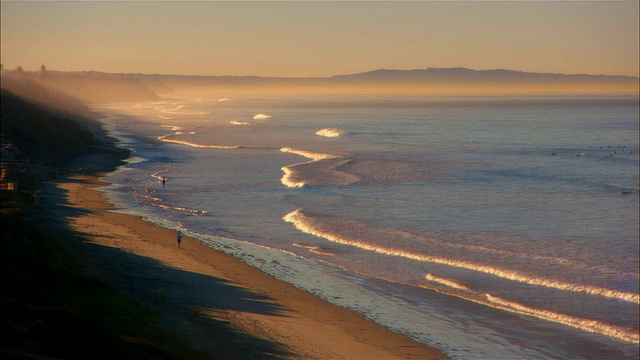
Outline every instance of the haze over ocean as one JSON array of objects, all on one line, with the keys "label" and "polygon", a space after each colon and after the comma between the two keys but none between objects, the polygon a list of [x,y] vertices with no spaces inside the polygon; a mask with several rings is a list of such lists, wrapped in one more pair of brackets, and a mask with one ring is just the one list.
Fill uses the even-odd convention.
[{"label": "haze over ocean", "polygon": [[638,102],[618,97],[580,99],[563,97],[497,98],[427,98],[416,96],[352,95],[280,96],[260,94],[237,95],[203,93],[148,103],[95,105],[95,109],[108,114],[109,129],[135,152],[131,162],[105,179],[114,185],[105,191],[123,211],[142,215],[150,221],[186,232],[217,249],[234,254],[250,264],[336,304],[357,310],[376,322],[443,350],[454,358],[638,358]]}]

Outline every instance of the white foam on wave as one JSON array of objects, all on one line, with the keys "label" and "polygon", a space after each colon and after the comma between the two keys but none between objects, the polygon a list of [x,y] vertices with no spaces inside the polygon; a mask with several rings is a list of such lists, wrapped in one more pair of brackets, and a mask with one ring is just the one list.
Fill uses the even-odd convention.
[{"label": "white foam on wave", "polygon": [[230,121],[230,124],[233,125],[240,126],[244,126],[251,125],[251,123],[250,122],[236,121]]},{"label": "white foam on wave", "polygon": [[196,216],[201,216],[205,215],[209,212],[205,210],[196,210],[184,207],[176,206],[165,205],[160,203],[154,202],[150,202],[150,205],[172,212],[176,212],[187,215]]},{"label": "white foam on wave", "polygon": [[627,328],[606,323],[596,320],[576,317],[544,309],[535,308],[513,301],[497,297],[487,293],[482,293],[475,291],[455,280],[439,277],[430,273],[425,275],[425,279],[429,281],[444,285],[450,288],[464,291],[464,293],[459,293],[445,292],[445,293],[488,306],[515,313],[531,316],[548,321],[559,323],[593,333],[601,334],[622,340],[627,342],[638,343],[639,341],[638,333],[632,329]]},{"label": "white foam on wave", "polygon": [[[590,271],[601,273],[612,273],[613,270],[605,266],[599,265],[587,264],[577,261],[565,258],[554,256],[525,253],[509,250],[496,249],[481,245],[465,244],[461,244],[450,241],[437,240],[434,236],[427,236],[415,234],[406,231],[402,231],[400,235],[404,238],[423,242],[427,241],[432,244],[445,248],[456,249],[467,254],[476,253],[486,254],[488,256],[497,256],[503,259],[517,259],[523,263],[533,263],[537,266],[541,263],[547,264],[545,266],[553,265],[557,267],[570,268],[574,270],[578,270],[582,273]],[[465,237],[471,237],[474,235],[468,234],[464,234]]]},{"label": "white foam on wave", "polygon": [[280,152],[291,153],[305,157],[310,159],[313,161],[317,161],[319,160],[336,158],[339,156],[333,154],[313,152],[311,151],[302,150],[286,147],[280,149]]},{"label": "white foam on wave", "polygon": [[257,114],[252,118],[255,120],[265,120],[270,118],[273,116],[269,115],[260,113],[261,114]]},{"label": "white foam on wave", "polygon": [[179,105],[173,108],[165,108],[159,107],[153,108],[158,111],[166,114],[179,115],[206,115],[210,114],[210,112],[202,111],[182,111],[188,107],[185,105]]},{"label": "white foam on wave", "polygon": [[217,100],[219,101],[217,102],[229,102],[233,100],[229,98],[221,98]]},{"label": "white foam on wave", "polygon": [[631,328],[606,323],[601,321],[572,316],[544,309],[535,308],[513,301],[504,299],[485,293],[475,291],[453,280],[438,277],[431,274],[426,274],[425,279],[459,290],[463,290],[462,292],[448,291],[423,284],[413,284],[419,287],[433,290],[479,304],[513,313],[525,315],[552,322],[561,324],[592,333],[599,334],[627,342],[639,344],[639,335],[637,331]]},{"label": "white foam on wave", "polygon": [[581,318],[555,312],[548,310],[534,308],[512,301],[493,296],[489,294],[485,294],[487,300],[490,304],[490,306],[525,315],[533,316],[545,320],[563,324],[569,326],[593,333],[600,334],[619,339],[627,342],[636,344],[640,343],[639,333],[636,330],[620,326],[605,323],[597,320]]},{"label": "white foam on wave", "polygon": [[442,284],[455,289],[469,291],[470,289],[466,286],[454,280],[441,277],[439,277],[430,273],[425,275],[425,279],[436,283]]},{"label": "white foam on wave", "polygon": [[281,179],[281,183],[288,187],[296,188],[299,187],[303,187],[307,184],[303,181],[299,181],[293,180],[294,176],[293,177],[294,174],[290,167],[286,166],[281,168],[281,169],[284,173],[284,174]]},{"label": "white foam on wave", "polygon": [[[471,263],[410,253],[402,250],[375,246],[351,239],[345,239],[322,231],[314,227],[314,220],[305,215],[298,209],[286,215],[283,219],[293,224],[298,230],[341,244],[355,246],[359,248],[393,256],[401,256],[415,260],[432,262],[491,274],[496,276],[530,284],[546,286],[558,289],[589,293],[634,302],[633,294],[621,293],[616,291],[604,289],[599,290],[595,288],[571,284],[564,284],[548,280],[536,278],[514,272]],[[431,274],[426,274],[425,279],[432,282],[443,285],[454,290],[445,291],[423,284],[413,284],[418,286],[438,291],[483,305],[511,312],[535,317],[544,320],[562,324],[596,334],[600,334],[635,344],[639,342],[638,332],[631,328],[609,324],[601,321],[576,317],[548,310],[535,308],[488,294],[475,291],[463,284],[451,279],[444,278]]]},{"label": "white foam on wave", "polygon": [[344,131],[336,129],[337,128],[326,128],[318,131],[314,134],[325,137],[338,137],[344,135],[345,133]]},{"label": "white foam on wave", "polygon": [[405,250],[366,243],[357,239],[344,238],[331,233],[325,232],[315,226],[314,220],[302,213],[300,208],[284,216],[283,220],[291,223],[300,231],[326,239],[330,241],[392,256],[397,256],[415,260],[446,265],[487,274],[505,279],[537,286],[588,294],[640,304],[640,298],[638,294],[629,293],[588,285],[574,284],[556,280],[547,279],[532,275],[472,262],[414,253]]},{"label": "white foam on wave", "polygon": [[181,140],[171,139],[168,137],[174,135],[164,135],[159,137],[158,136],[158,140],[164,142],[180,144],[198,148],[224,149],[237,149],[241,147],[239,146],[217,145],[210,145],[200,144],[192,142]]},{"label": "white foam on wave", "polygon": [[171,125],[161,125],[161,127],[165,127],[169,128],[173,131],[180,131],[185,129],[179,126]]},{"label": "white foam on wave", "polygon": [[303,163],[286,166],[280,169],[285,173],[281,179],[281,183],[288,187],[302,187],[306,185],[305,181],[300,181],[294,180],[295,174],[293,170],[295,167],[304,164],[321,160],[337,158],[338,156],[330,154],[313,152],[285,147],[280,149],[280,152],[291,153],[305,157],[312,160],[307,162]]}]

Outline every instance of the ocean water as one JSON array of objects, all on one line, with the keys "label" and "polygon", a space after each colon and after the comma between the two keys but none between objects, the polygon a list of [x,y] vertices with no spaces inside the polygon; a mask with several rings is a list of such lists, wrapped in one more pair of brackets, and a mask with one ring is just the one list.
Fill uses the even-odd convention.
[{"label": "ocean water", "polygon": [[202,94],[179,96],[149,103],[103,104],[94,108],[106,115],[107,128],[135,153],[129,163],[104,179],[113,185],[105,190],[120,211],[140,215],[154,223],[188,233],[212,247],[232,254],[268,273],[335,304],[350,308],[393,330],[440,349],[456,359],[575,358],[637,358],[639,337],[638,242],[638,99],[542,97],[530,98],[429,98],[379,95],[327,96],[244,94]]}]

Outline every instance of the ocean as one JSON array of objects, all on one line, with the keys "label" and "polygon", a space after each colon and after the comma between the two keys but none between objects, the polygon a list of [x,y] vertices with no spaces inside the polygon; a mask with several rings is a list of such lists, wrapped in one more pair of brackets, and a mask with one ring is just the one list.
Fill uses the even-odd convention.
[{"label": "ocean", "polygon": [[330,302],[357,311],[372,320],[459,359],[561,358],[566,359],[637,359],[639,355],[638,222],[639,157],[638,140],[639,100],[614,97],[426,97],[403,95],[316,95],[192,93],[146,103],[120,103],[96,105],[109,131],[134,153],[128,163],[103,179],[112,185],[104,189],[119,211],[141,216],[146,220],[187,234],[216,249],[230,253],[267,273]]}]

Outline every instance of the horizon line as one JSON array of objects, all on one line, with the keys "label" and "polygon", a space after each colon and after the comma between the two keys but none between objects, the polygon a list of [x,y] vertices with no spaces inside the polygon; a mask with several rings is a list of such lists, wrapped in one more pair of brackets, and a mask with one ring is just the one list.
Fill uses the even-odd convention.
[{"label": "horizon line", "polygon": [[[517,73],[531,74],[554,75],[577,76],[598,76],[617,77],[640,78],[638,75],[626,75],[598,73],[569,73],[555,72],[533,71],[527,71],[508,68],[477,69],[460,66],[445,67],[431,66],[431,67],[407,69],[385,68],[381,68],[345,74],[339,74],[327,76],[275,76],[253,75],[233,75],[229,74],[223,75],[206,75],[194,74],[164,73],[126,72],[113,72],[98,70],[64,70],[46,69],[47,72],[68,73],[98,73],[114,75],[123,75],[170,76],[197,77],[229,77],[287,79],[329,79],[342,76],[362,75],[378,71],[407,71],[448,70],[469,70],[475,72],[502,71]],[[18,66],[10,69],[3,68],[1,72],[15,72],[22,66]],[[26,73],[40,73],[41,70],[22,70]]]}]

